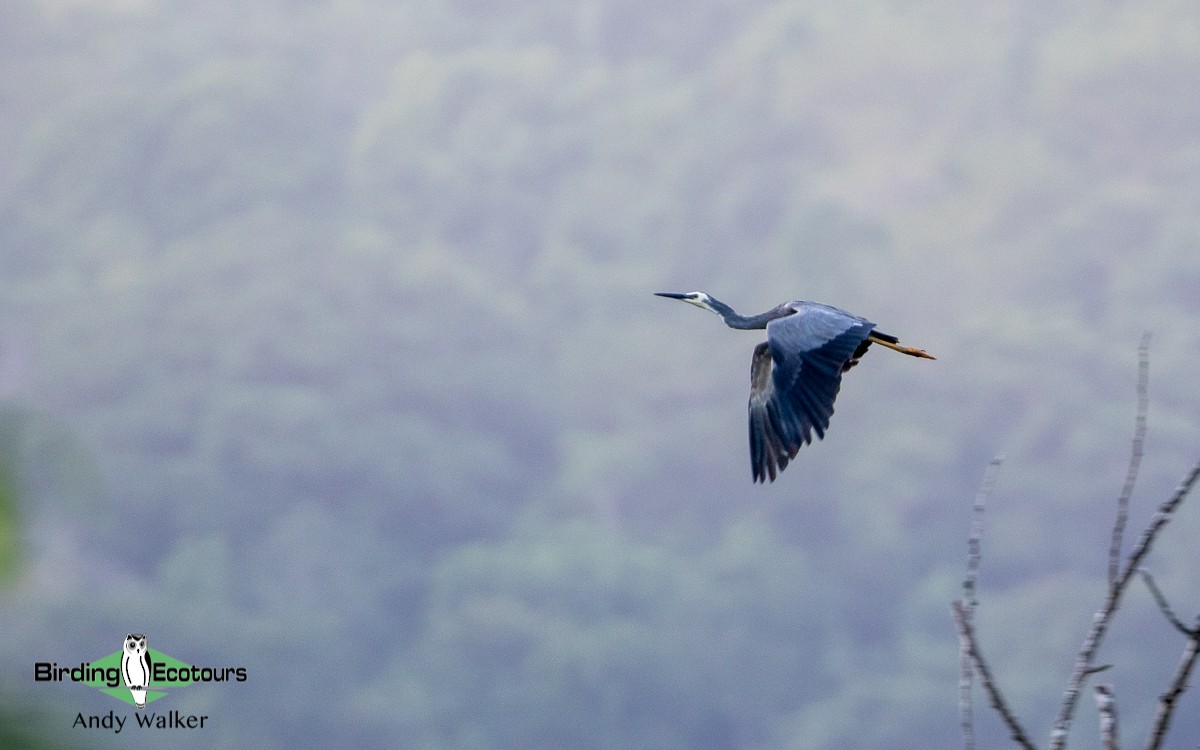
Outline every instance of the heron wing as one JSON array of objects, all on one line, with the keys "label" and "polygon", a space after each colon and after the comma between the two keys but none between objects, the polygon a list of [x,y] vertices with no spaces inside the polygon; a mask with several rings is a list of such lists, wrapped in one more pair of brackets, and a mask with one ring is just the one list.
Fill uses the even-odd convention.
[{"label": "heron wing", "polygon": [[841,374],[855,364],[869,346],[868,336],[874,327],[874,323],[834,308],[814,303],[794,303],[796,312],[767,324],[768,341],[756,347],[752,367],[752,384],[749,408],[751,462],[755,481],[774,480],[777,472],[782,471],[802,446],[811,442],[813,431],[821,440],[833,414],[833,405],[840,388]]},{"label": "heron wing", "polygon": [[756,346],[752,360],[751,377],[752,384],[749,405],[749,436],[753,476],[755,482],[764,481],[767,474],[774,482],[777,470],[781,471],[795,454],[795,450],[785,446],[782,417],[779,411],[780,401],[776,396],[772,375],[772,356],[768,344],[764,342]]}]

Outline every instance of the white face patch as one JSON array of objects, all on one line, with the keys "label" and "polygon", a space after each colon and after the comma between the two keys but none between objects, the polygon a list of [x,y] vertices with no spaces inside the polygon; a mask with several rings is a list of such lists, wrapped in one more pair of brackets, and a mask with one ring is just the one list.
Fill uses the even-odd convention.
[{"label": "white face patch", "polygon": [[703,292],[689,292],[685,300],[687,302],[703,309],[710,310],[709,296]]}]

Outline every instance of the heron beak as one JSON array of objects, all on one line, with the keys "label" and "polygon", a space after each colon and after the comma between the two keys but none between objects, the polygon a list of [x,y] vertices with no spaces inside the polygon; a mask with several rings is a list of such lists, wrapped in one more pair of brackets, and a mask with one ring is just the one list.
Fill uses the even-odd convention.
[{"label": "heron beak", "polygon": [[665,293],[662,292],[658,293],[653,293],[657,296],[674,299],[678,299],[683,300],[687,298],[687,294],[677,293]]}]

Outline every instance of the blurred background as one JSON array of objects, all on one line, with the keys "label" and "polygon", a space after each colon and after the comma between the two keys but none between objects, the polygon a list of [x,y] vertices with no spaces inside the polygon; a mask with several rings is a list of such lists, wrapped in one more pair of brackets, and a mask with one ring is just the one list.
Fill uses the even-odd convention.
[{"label": "blurred background", "polygon": [[[958,747],[958,646],[949,604],[960,595],[972,498],[993,455],[1007,456],[987,512],[977,625],[983,649],[1032,737],[1045,742],[1078,647],[1104,592],[1107,546],[1135,419],[1138,339],[1152,331],[1149,436],[1129,528],[1133,537],[1198,456],[1200,399],[1200,12],[1189,2],[889,2],[358,0],[13,0],[0,5],[0,565],[0,735],[24,744],[129,746],[714,749]],[[750,314],[796,297],[841,305],[940,359],[922,362],[876,348],[847,376],[828,439],[806,448],[773,486],[751,485],[745,418],[751,348],[763,338],[651,292],[705,290]],[[112,653],[128,632],[147,632],[150,646],[196,666],[246,666],[248,682],[181,688],[150,708],[211,716],[203,731],[101,733],[69,728],[77,713],[133,712],[85,685],[33,683],[34,661],[76,664]],[[1184,645],[1141,586],[1131,589],[1102,652],[1129,742],[1143,737]],[[1198,611],[1196,497],[1164,534],[1148,564],[1186,622]],[[1170,737],[1188,748],[1200,739],[1200,696],[1186,693]],[[980,745],[1008,746],[1007,733],[976,692]],[[1079,708],[1071,747],[1098,746],[1091,697]]]}]

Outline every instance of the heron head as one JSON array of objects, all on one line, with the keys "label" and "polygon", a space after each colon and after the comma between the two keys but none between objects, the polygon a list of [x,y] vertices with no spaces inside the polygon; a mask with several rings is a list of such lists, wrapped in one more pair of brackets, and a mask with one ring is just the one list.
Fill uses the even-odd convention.
[{"label": "heron head", "polygon": [[717,312],[712,303],[712,298],[705,292],[694,291],[685,293],[654,293],[658,296],[674,299],[678,299],[689,303],[696,306],[713,312]]}]

